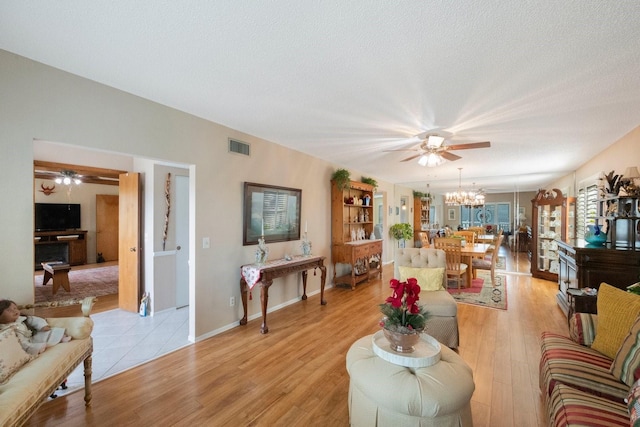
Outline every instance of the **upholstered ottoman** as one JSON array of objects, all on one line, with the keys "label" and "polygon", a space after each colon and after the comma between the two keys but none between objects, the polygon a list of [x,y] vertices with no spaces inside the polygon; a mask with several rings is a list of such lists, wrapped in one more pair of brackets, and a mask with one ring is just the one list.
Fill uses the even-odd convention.
[{"label": "upholstered ottoman", "polygon": [[373,352],[372,343],[372,334],[357,340],[348,351],[346,358],[346,366],[350,377],[349,402],[350,425],[355,427],[376,426],[464,427],[473,426],[470,404],[470,400],[475,388],[471,369],[457,353],[443,345],[441,349],[441,360],[432,366],[417,368],[408,368],[385,361]]}]

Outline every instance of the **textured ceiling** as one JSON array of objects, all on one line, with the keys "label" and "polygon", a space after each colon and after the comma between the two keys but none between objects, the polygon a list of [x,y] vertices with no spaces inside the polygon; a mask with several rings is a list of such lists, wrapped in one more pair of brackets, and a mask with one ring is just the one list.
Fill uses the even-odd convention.
[{"label": "textured ceiling", "polygon": [[[607,0],[521,1],[343,1],[300,0],[282,1],[229,0],[225,1],[58,1],[8,0],[0,3],[0,48],[329,161],[343,167],[362,171],[364,175],[417,189],[452,190],[458,186],[458,168],[462,168],[463,187],[475,184],[492,192],[537,190],[572,171],[640,124],[640,2]],[[491,140],[491,148],[454,152],[463,158],[431,169],[419,166],[416,161],[401,163],[412,152],[384,152],[391,149],[414,147],[419,142],[411,136],[436,127],[454,134],[453,143]]]}]

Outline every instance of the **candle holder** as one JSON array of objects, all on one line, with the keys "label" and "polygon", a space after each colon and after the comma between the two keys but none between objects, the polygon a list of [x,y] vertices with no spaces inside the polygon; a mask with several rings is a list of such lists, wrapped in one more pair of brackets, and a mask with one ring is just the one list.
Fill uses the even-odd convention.
[{"label": "candle holder", "polygon": [[301,243],[302,252],[304,256],[310,256],[311,252],[312,244],[308,239],[307,233],[305,232],[302,240]]},{"label": "candle holder", "polygon": [[256,264],[262,265],[265,264],[268,258],[268,254],[269,250],[265,242],[264,236],[261,236],[258,240],[258,247],[255,252],[255,258]]}]

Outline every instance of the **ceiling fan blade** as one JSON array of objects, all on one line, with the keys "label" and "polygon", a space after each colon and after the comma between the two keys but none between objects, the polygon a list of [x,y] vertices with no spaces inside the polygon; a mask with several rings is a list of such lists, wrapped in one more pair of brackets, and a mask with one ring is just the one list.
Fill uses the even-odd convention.
[{"label": "ceiling fan blade", "polygon": [[406,151],[419,151],[419,148],[406,148],[404,149],[396,149],[386,150],[382,150],[382,152],[389,152]]},{"label": "ceiling fan blade", "polygon": [[461,157],[455,154],[447,152],[448,151],[443,151],[438,154],[445,159],[450,161],[454,161],[460,159]]},{"label": "ceiling fan blade", "polygon": [[471,149],[484,148],[488,148],[492,145],[490,145],[490,141],[483,141],[485,142],[480,142],[464,144],[454,144],[446,146],[447,151],[448,150],[452,150]]},{"label": "ceiling fan blade", "polygon": [[422,156],[422,153],[418,154],[417,154],[409,157],[402,160],[400,161],[403,162],[409,161],[411,160],[419,157]]}]

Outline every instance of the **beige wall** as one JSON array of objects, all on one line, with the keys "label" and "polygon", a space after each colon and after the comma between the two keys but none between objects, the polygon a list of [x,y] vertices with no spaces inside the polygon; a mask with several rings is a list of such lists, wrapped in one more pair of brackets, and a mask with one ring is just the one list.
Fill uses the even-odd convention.
[{"label": "beige wall", "polygon": [[[253,261],[254,246],[242,247],[242,193],[244,180],[303,189],[302,219],[309,222],[309,236],[315,252],[330,255],[330,175],[338,166],[228,128],[52,68],[4,51],[0,51],[0,91],[2,98],[0,105],[0,169],[5,177],[11,177],[11,185],[0,186],[0,199],[10,203],[10,209],[1,209],[4,243],[0,250],[0,266],[3,276],[0,286],[0,296],[26,303],[33,301],[33,215],[34,187],[33,180],[34,140],[44,140],[92,150],[86,157],[89,161],[96,157],[95,149],[105,155],[126,154],[134,170],[150,171],[147,162],[162,161],[189,168],[193,198],[191,251],[192,260],[191,309],[192,337],[202,337],[236,325],[242,311],[240,306],[229,307],[229,298],[234,295],[239,302],[239,266]],[[269,307],[277,307],[298,299],[301,292],[301,280],[291,275],[270,289]],[[227,140],[230,136],[252,144],[252,156],[248,158],[227,153]],[[300,253],[299,241],[270,244],[270,256],[277,259],[287,253]],[[259,298],[254,298],[249,304],[249,317],[259,317]],[[310,276],[308,292],[318,292],[319,276]],[[378,182],[391,201],[396,199],[391,185]],[[211,249],[202,249],[202,237],[211,237]],[[153,242],[161,230],[151,230]],[[356,171],[352,171],[352,176],[362,176]],[[333,274],[330,266],[328,278]]]},{"label": "beige wall", "polygon": [[567,190],[569,196],[575,196],[580,183],[584,181],[591,182],[593,177],[598,176],[601,172],[608,173],[613,170],[618,174],[624,174],[627,167],[632,166],[640,167],[640,126],[639,126],[624,135],[605,150],[578,168],[575,173],[571,173],[551,184],[548,188],[558,188],[564,191]]}]

